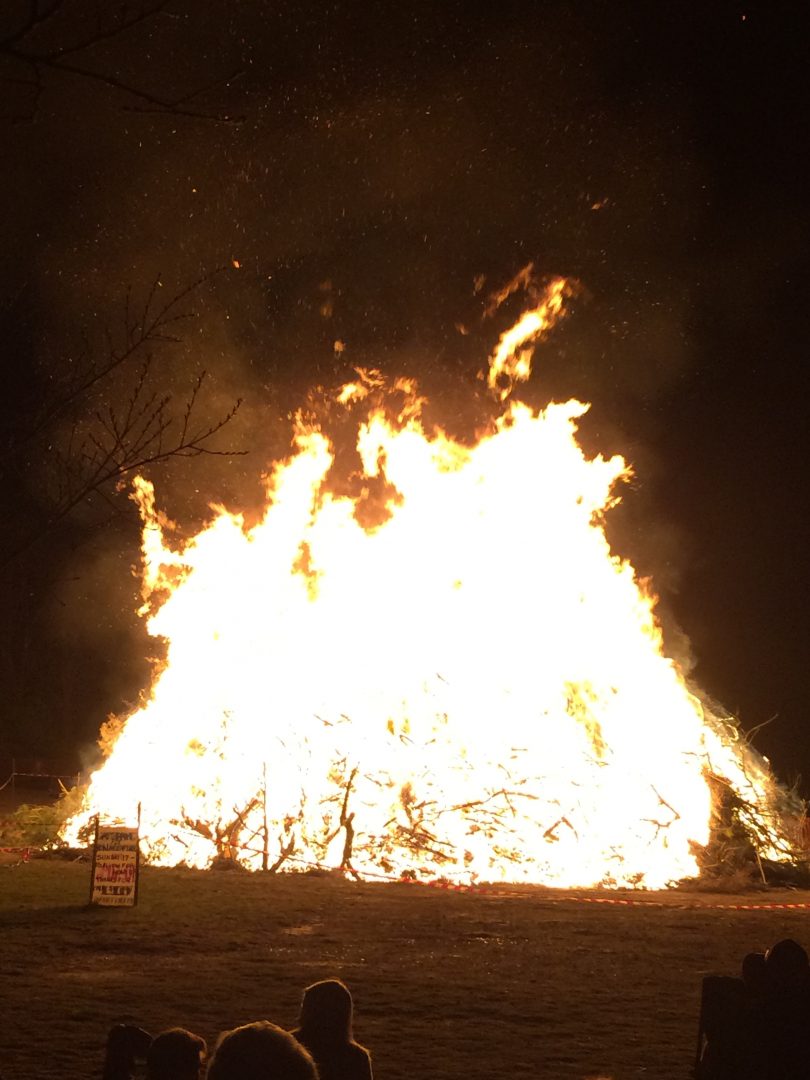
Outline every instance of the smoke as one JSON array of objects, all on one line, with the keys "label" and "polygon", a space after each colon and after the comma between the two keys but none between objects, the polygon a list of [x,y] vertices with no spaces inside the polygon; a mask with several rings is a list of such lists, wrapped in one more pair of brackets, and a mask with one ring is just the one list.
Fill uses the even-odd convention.
[{"label": "smoke", "polygon": [[[61,98],[46,95],[36,128],[21,132],[10,183],[34,176],[10,226],[8,250],[26,250],[38,337],[36,361],[46,383],[79,361],[85,335],[103,353],[106,330],[120,334],[127,291],[140,303],[160,277],[159,295],[171,297],[220,266],[229,268],[188,298],[195,317],[176,326],[179,342],[155,346],[150,377],[179,414],[201,370],[208,374],[196,406],[203,427],[243,403],[212,445],[218,454],[174,459],[153,470],[159,504],[192,533],[214,502],[254,515],[263,500],[262,473],[289,449],[289,417],[313,385],[334,386],[359,365],[417,377],[431,401],[425,416],[456,434],[475,431],[490,407],[476,379],[501,326],[482,317],[482,290],[499,285],[531,258],[541,274],[573,275],[586,287],[571,316],[538,352],[532,383],[520,394],[535,405],[574,396],[595,403],[580,429],[588,453],[623,453],[635,466],[636,480],[608,521],[611,543],[668,594],[675,594],[691,549],[688,535],[666,518],[666,407],[692,366],[695,251],[689,239],[700,227],[705,204],[705,163],[695,143],[691,101],[645,67],[642,45],[624,46],[627,70],[617,67],[616,48],[626,31],[611,18],[592,22],[566,10],[545,14],[541,28],[511,15],[496,26],[457,4],[414,21],[398,10],[372,45],[375,15],[332,12],[317,16],[239,2],[216,18],[190,7],[170,33],[188,86],[208,82],[208,57],[223,55],[242,75],[215,100],[246,122],[223,124],[121,110],[121,102],[72,83]],[[60,635],[137,673],[149,644],[125,610],[133,587],[129,568],[137,559],[137,525],[124,489],[113,496],[116,525],[107,525],[109,506],[95,501],[81,507],[70,528],[75,550],[60,550],[61,600],[44,599]],[[142,86],[172,76],[159,34],[121,47],[129,75]],[[102,715],[130,693],[136,678],[89,679],[85,708]],[[125,409],[138,369],[133,361],[99,387],[92,408]],[[667,638],[686,661],[689,647],[673,628]],[[43,466],[32,469],[28,489],[42,491]],[[4,283],[12,281],[15,267],[5,258]]]}]

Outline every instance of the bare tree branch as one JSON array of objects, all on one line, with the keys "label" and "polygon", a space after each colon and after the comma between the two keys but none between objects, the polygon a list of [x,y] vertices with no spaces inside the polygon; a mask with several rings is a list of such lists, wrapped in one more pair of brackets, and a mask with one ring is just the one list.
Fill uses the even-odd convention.
[{"label": "bare tree branch", "polygon": [[68,380],[60,384],[22,435],[15,440],[15,450],[19,454],[46,429],[70,412],[71,408],[91,390],[147,347],[155,343],[176,343],[181,339],[164,333],[166,327],[197,317],[194,311],[176,311],[180,304],[228,268],[218,267],[193,282],[174,295],[163,305],[153,311],[154,298],[161,283],[159,275],[151,285],[140,319],[133,319],[131,313],[131,289],[127,290],[125,305],[124,340],[123,347],[115,347],[109,327],[105,328],[106,351],[101,361],[93,359],[82,365],[81,360],[90,353],[90,346],[85,338],[85,350],[80,354]]},{"label": "bare tree branch", "polygon": [[129,111],[149,112],[224,123],[240,123],[245,117],[225,111],[192,107],[193,103],[216,89],[228,86],[243,73],[235,71],[197,87],[190,92],[173,96],[135,84],[109,70],[100,69],[72,59],[88,53],[101,44],[122,38],[132,29],[144,25],[163,14],[168,6],[168,0],[154,0],[150,3],[144,2],[129,13],[125,7],[109,25],[99,25],[94,32],[85,34],[78,40],[51,48],[37,48],[34,39],[44,30],[61,31],[64,20],[56,20],[65,0],[55,0],[49,5],[31,1],[28,14],[20,26],[0,40],[0,55],[21,66],[27,73],[27,78],[10,75],[3,76],[1,81],[31,89],[31,101],[17,114],[7,115],[7,119],[33,121],[40,107],[46,75],[74,77],[121,93],[136,103],[123,106]]},{"label": "bare tree branch", "polygon": [[4,50],[29,36],[36,27],[54,16],[63,5],[64,0],[52,0],[50,7],[46,3],[41,6],[38,0],[29,0],[29,13],[27,18],[18,29],[6,37],[0,40],[0,50]]},{"label": "bare tree branch", "polygon": [[[155,308],[159,279],[154,282],[138,315],[133,317],[132,293],[128,290],[124,306],[123,344],[116,346],[112,332],[104,333],[106,351],[99,359],[86,350],[86,358],[55,391],[26,429],[6,433],[4,454],[0,458],[0,480],[23,471],[36,461],[47,460],[45,493],[35,526],[0,553],[0,567],[6,566],[91,497],[98,496],[110,504],[112,491],[122,480],[139,471],[175,458],[202,456],[242,456],[246,450],[217,447],[212,440],[233,420],[242,402],[239,398],[215,419],[201,418],[206,371],[198,372],[186,396],[175,405],[173,396],[161,388],[155,371],[155,346],[179,339],[165,333],[166,327],[193,316],[192,312],[177,310],[182,301],[212,277],[209,273]],[[140,364],[122,404],[120,379],[108,389],[104,382],[122,374],[127,363],[140,355]],[[103,388],[109,394],[107,402],[94,404]]]},{"label": "bare tree branch", "polygon": [[105,31],[100,30],[71,45],[54,50],[47,54],[48,58],[52,60],[58,60],[65,56],[74,54],[97,45],[104,41],[117,37],[132,27],[145,22],[153,16],[165,10],[168,4],[168,0],[158,0],[154,3],[143,7],[135,11],[130,15],[122,14],[118,22]]}]

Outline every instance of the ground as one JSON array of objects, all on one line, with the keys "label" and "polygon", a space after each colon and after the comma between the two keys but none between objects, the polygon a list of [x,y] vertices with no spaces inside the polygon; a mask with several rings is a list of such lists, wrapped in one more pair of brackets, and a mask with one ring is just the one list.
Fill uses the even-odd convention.
[{"label": "ground", "polygon": [[137,1022],[153,1032],[178,1023],[213,1041],[221,1030],[258,1017],[293,1026],[303,986],[323,977],[342,977],[356,997],[356,1037],[371,1049],[377,1079],[520,1077],[581,1080],[584,1076],[687,1078],[694,1057],[701,978],[706,973],[737,974],[742,955],[789,935],[810,946],[806,910],[775,906],[805,901],[805,894],[772,891],[738,896],[697,893],[561,893],[530,887],[452,891],[420,885],[355,883],[328,876],[144,869],[137,909],[88,909],[89,864],[35,860],[23,866],[0,866],[0,1072],[4,1080],[83,1080],[98,1074],[106,1030],[115,1021]]}]

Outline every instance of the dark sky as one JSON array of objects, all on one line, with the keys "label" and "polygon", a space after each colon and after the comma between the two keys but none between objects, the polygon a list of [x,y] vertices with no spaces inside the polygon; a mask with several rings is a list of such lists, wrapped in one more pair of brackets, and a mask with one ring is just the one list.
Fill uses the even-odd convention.
[{"label": "dark sky", "polygon": [[[209,373],[198,408],[213,420],[241,396],[243,408],[214,445],[250,450],[246,456],[173,461],[153,470],[162,505],[191,528],[210,499],[255,507],[262,468],[288,445],[287,415],[314,382],[338,383],[353,362],[420,376],[445,422],[461,432],[472,421],[474,377],[499,328],[482,324],[474,277],[499,285],[531,259],[541,273],[575,275],[586,289],[572,317],[542,350],[527,397],[535,403],[570,394],[594,403],[582,433],[589,451],[621,452],[635,464],[636,478],[609,530],[614,547],[655,579],[672,650],[693,655],[695,681],[753,728],[773,718],[755,739],[784,779],[810,778],[806,553],[809,538],[805,455],[808,376],[808,25],[800,3],[556,4],[405,3],[372,5],[251,2],[119,5],[69,0],[25,34],[31,4],[19,0],[0,12],[4,239],[0,255],[0,315],[4,354],[3,579],[1,749],[45,756],[84,756],[106,714],[127,708],[148,683],[147,656],[155,652],[136,617],[137,523],[123,491],[85,500],[57,524],[50,521],[73,425],[91,425],[98,409],[125,407],[138,366],[125,364],[81,401],[81,409],[34,433],[43,403],[64,394],[72,373],[109,356],[108,331],[120,347],[127,290],[142,305],[157,275],[164,298],[237,259],[180,306],[197,318],[177,324],[178,343],[155,343],[149,386],[182,402],[199,369]],[[116,19],[154,8],[119,34]],[[332,353],[337,338],[348,343],[344,366]],[[334,313],[319,313],[328,292]]]}]

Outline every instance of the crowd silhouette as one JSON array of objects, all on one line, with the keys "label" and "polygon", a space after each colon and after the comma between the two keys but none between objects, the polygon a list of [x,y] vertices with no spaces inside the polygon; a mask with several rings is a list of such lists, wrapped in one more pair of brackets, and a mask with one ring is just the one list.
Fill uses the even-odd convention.
[{"label": "crowd silhouette", "polygon": [[703,979],[695,1072],[696,1080],[810,1080],[810,961],[804,948],[792,939],[783,939],[764,953],[752,952],[743,957],[740,977],[708,976]]},{"label": "crowd silhouette", "polygon": [[101,1080],[130,1080],[142,1076],[147,1080],[226,1080],[373,1080],[370,1052],[353,1039],[353,1001],[348,988],[336,978],[312,984],[304,990],[298,1025],[291,1033],[267,1020],[254,1021],[222,1033],[209,1057],[205,1039],[180,1027],[170,1028],[153,1037],[143,1028],[127,1024],[116,1024],[108,1033]]},{"label": "crowd silhouette", "polygon": [[[371,1053],[353,1038],[353,997],[344,982],[328,978],[304,989],[298,1024],[291,1032],[263,1019],[221,1033],[210,1055],[202,1037],[179,1027],[171,1028],[153,1037],[142,1028],[131,1025],[115,1025],[108,1034],[102,1078],[106,1080],[231,1080],[372,1080]],[[693,1074],[696,1080],[810,1080],[810,961],[804,948],[792,939],[783,939],[764,952],[750,952],[743,959],[739,976],[705,976],[702,982],[696,1059]]]}]

